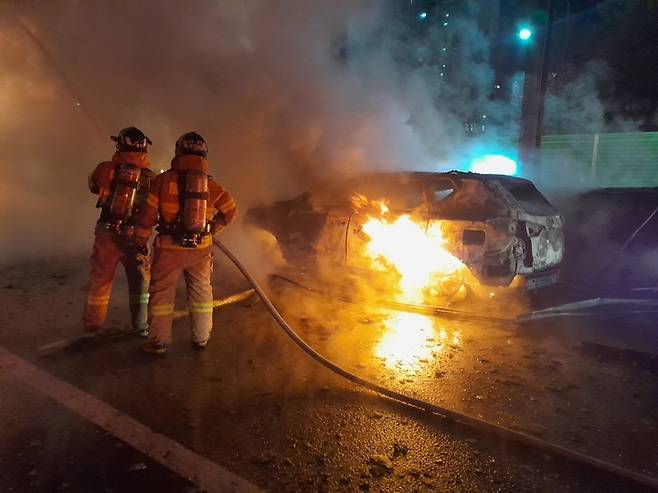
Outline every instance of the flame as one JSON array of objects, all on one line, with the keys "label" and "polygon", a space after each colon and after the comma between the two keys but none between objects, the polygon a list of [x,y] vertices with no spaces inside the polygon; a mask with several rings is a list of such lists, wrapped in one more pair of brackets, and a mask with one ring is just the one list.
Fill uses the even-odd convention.
[{"label": "flame", "polygon": [[[447,240],[439,222],[416,221],[410,214],[394,215],[386,200],[373,201],[360,194],[353,194],[352,202],[357,211],[365,215],[360,237],[365,241],[362,252],[367,265],[372,270],[395,275],[389,277],[394,280],[393,290],[398,300],[407,303],[422,303],[435,304],[442,301],[453,301],[457,295],[465,296],[466,290],[463,282],[470,273],[467,267],[446,249]],[[435,330],[432,319],[422,315],[407,313],[397,313],[388,317],[384,324],[384,332],[374,351],[374,355],[382,360],[388,368],[401,373],[415,372],[437,355],[446,347],[454,348],[461,345],[461,336],[457,330],[449,334],[445,329]]]},{"label": "flame", "polygon": [[413,220],[407,213],[394,218],[390,218],[390,209],[384,200],[370,202],[365,196],[354,194],[353,204],[359,209],[364,209],[370,212],[361,230],[368,236],[364,254],[370,261],[370,268],[382,272],[395,271],[399,276],[397,295],[400,301],[417,303],[430,302],[439,298],[450,298],[461,290],[465,290],[462,280],[468,271],[467,267],[445,248],[446,240],[439,222],[433,222],[428,228],[426,221],[422,224]]}]

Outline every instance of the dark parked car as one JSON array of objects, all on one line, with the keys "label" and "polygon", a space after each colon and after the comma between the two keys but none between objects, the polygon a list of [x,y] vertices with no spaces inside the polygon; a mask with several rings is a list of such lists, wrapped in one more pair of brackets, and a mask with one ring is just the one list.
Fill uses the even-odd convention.
[{"label": "dark parked car", "polygon": [[[564,211],[569,221],[567,236],[569,251],[564,261],[565,268],[569,268],[567,280],[621,293],[628,289],[654,287],[658,284],[658,213],[658,188],[603,188],[593,190],[565,200]],[[631,294],[635,296],[642,293],[641,289]]]},{"label": "dark parked car", "polygon": [[[481,284],[491,286],[509,286],[516,277],[530,290],[557,282],[564,247],[563,218],[530,181],[514,177],[457,172],[439,173],[417,172],[365,174],[324,184],[294,198],[249,210],[246,217],[247,223],[269,231],[276,239],[285,258],[292,263],[312,261],[320,257],[338,265],[359,266],[364,244],[368,239],[361,227],[368,218],[367,212],[354,207],[353,195],[358,194],[372,200],[385,199],[392,214],[408,214],[428,229],[438,220],[446,240],[445,248],[464,263]],[[411,248],[408,255],[415,255]]]}]

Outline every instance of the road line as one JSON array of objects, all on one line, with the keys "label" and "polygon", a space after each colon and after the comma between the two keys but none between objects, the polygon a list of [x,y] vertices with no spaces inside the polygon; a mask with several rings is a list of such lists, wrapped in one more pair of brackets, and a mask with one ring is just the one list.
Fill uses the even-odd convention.
[{"label": "road line", "polygon": [[89,421],[109,432],[116,437],[181,476],[189,480],[208,493],[220,493],[231,492],[240,493],[260,492],[261,490],[248,481],[163,435],[155,432],[145,425],[89,394],[42,370],[0,346],[0,372],[8,374],[52,398],[57,402]]}]

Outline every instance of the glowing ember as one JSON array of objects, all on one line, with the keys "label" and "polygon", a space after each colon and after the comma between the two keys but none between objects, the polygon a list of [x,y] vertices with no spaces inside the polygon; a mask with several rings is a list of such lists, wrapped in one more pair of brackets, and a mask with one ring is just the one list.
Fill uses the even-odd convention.
[{"label": "glowing ember", "polygon": [[384,201],[369,202],[366,198],[360,195],[354,195],[353,200],[356,208],[364,208],[377,213],[368,215],[362,230],[368,237],[364,253],[370,260],[372,269],[384,272],[393,270],[399,274],[398,297],[400,301],[421,303],[439,298],[451,299],[461,291],[465,291],[462,279],[468,272],[468,268],[445,248],[446,241],[439,222],[433,222],[427,229],[427,223],[420,224],[414,221],[410,215],[401,215],[396,218],[390,218],[389,210]]}]

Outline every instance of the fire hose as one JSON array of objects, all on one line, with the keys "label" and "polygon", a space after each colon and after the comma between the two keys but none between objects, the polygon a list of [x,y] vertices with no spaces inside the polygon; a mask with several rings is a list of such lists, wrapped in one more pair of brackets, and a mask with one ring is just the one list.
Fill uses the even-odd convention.
[{"label": "fire hose", "polygon": [[218,238],[214,237],[213,244],[226,255],[251,285],[272,316],[284,332],[300,349],[317,362],[334,373],[353,383],[386,397],[431,414],[451,419],[465,426],[497,436],[506,440],[515,442],[555,456],[560,457],[633,482],[658,490],[658,479],[639,473],[591,456],[518,431],[513,430],[494,423],[418,399],[387,388],[367,380],[342,368],[311,347],[294,331],[268,298],[263,289],[240,261]]}]

